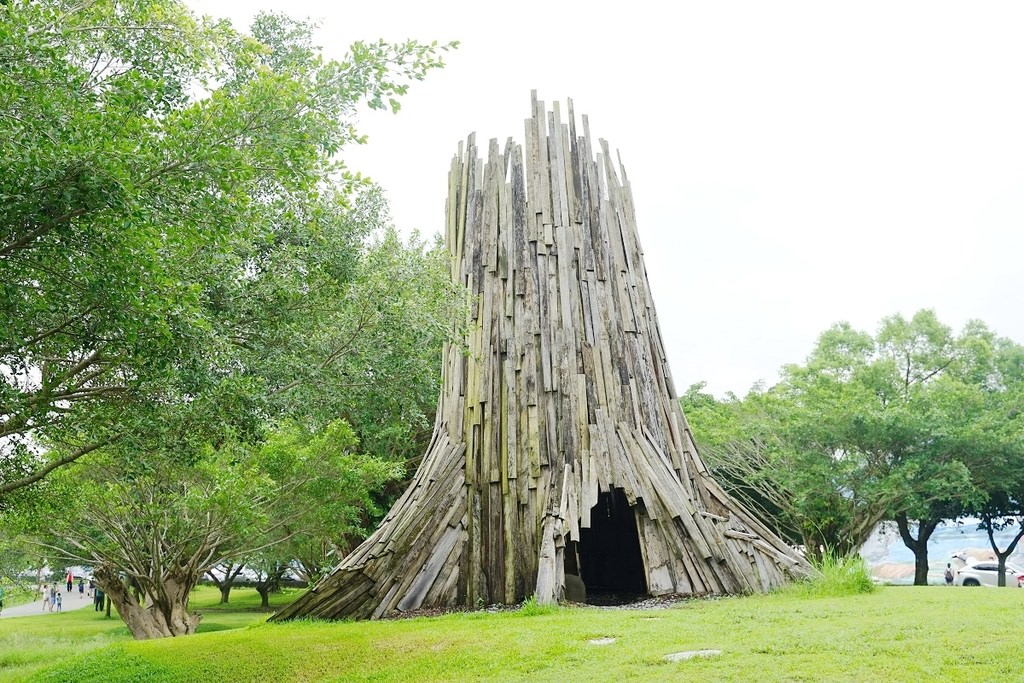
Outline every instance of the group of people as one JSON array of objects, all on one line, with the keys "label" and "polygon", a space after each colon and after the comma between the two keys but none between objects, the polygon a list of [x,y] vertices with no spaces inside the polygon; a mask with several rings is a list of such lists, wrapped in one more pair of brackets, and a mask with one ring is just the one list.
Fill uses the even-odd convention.
[{"label": "group of people", "polygon": [[61,593],[58,589],[56,584],[44,584],[40,589],[42,601],[42,611],[47,612],[52,612],[54,611],[61,612],[63,599]]},{"label": "group of people", "polygon": [[[44,584],[39,588],[42,601],[42,611],[51,612],[62,612],[63,596],[56,582],[52,584]],[[84,577],[77,577],[77,588],[80,600],[87,596],[91,597],[96,593],[102,596],[102,592],[96,587],[94,579],[90,578],[87,584]],[[65,591],[68,595],[72,594],[75,587],[76,579],[72,572],[68,571],[64,582]]]}]

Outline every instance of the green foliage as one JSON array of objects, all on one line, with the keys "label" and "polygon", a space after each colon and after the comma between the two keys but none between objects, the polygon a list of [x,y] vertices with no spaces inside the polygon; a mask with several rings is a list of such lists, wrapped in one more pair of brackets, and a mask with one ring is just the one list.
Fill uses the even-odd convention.
[{"label": "green foliage", "polygon": [[841,556],[834,553],[827,552],[816,558],[813,564],[820,574],[816,576],[793,584],[780,589],[798,596],[819,598],[830,597],[838,597],[875,592],[879,587],[872,581],[870,572],[863,559],[858,555]]},{"label": "green foliage", "polygon": [[245,444],[234,441],[191,451],[185,459],[174,453],[145,453],[113,447],[91,457],[87,465],[74,464],[53,476],[75,487],[75,496],[63,502],[61,516],[39,521],[38,534],[44,538],[52,537],[51,550],[64,563],[98,567],[109,564],[151,599],[165,599],[174,592],[168,588],[169,582],[184,587],[185,596],[204,570],[219,557],[238,552],[255,530],[265,529],[279,523],[270,517],[268,503],[279,490],[277,483],[261,468]]},{"label": "green foliage", "polygon": [[558,604],[547,604],[545,605],[538,603],[535,596],[533,594],[524,600],[517,611],[517,613],[525,617],[529,617],[556,613],[562,609]]},{"label": "green foliage", "polygon": [[403,464],[357,452],[358,440],[350,427],[342,421],[334,421],[321,430],[311,431],[295,423],[286,424],[269,436],[258,455],[260,466],[279,486],[281,493],[268,502],[268,511],[274,519],[288,521],[271,528],[267,534],[260,534],[254,529],[249,536],[249,546],[254,548],[272,544],[249,562],[285,566],[294,561],[298,562],[307,580],[315,580],[330,562],[345,554],[370,531],[385,511],[378,498],[385,486],[402,478],[405,473]]},{"label": "green foliage", "polygon": [[778,395],[755,386],[743,401],[731,394],[721,401],[702,391],[704,384],[690,386],[680,401],[700,447],[703,458],[721,483],[752,510],[780,536],[795,545],[807,544],[807,527],[815,518],[808,514],[807,505],[821,505],[827,498],[802,498],[800,492],[804,477],[814,476],[811,468],[797,471],[788,455],[780,424],[784,419],[786,405]]},{"label": "green foliage", "polygon": [[825,548],[844,556],[860,546],[878,522],[888,518],[898,521],[904,542],[917,553],[926,552],[927,536],[938,522],[977,510],[982,501],[996,500],[994,489],[1021,481],[1016,459],[1024,442],[1019,406],[1024,385],[1019,374],[1021,346],[997,337],[978,321],[971,321],[958,336],[925,309],[908,320],[899,315],[885,318],[875,337],[841,322],[823,333],[805,363],[785,366],[781,383],[769,389],[755,388],[746,398],[717,401],[694,386],[683,398],[683,404],[709,465],[739,498],[768,518],[783,535],[806,546],[812,556]]},{"label": "green foliage", "polygon": [[[336,153],[363,140],[354,126],[358,106],[399,108],[396,98],[441,63],[440,55],[455,44],[356,43],[341,61],[325,60],[311,40],[313,25],[276,14],[259,14],[248,37],[219,21],[195,18],[178,0],[72,2],[6,4],[0,27],[0,246],[0,509],[6,529],[39,536],[54,557],[95,565],[134,585],[162,612],[181,605],[198,576],[211,565],[290,538],[319,545],[320,557],[362,535],[380,512],[379,489],[402,472],[402,465],[355,453],[354,435],[336,419],[345,418],[374,453],[402,459],[424,436],[436,397],[438,356],[459,299],[444,270],[442,250],[395,236],[380,191],[346,169]],[[260,446],[279,425],[291,434]],[[262,558],[280,568],[282,558]]]},{"label": "green foliage", "polygon": [[[353,427],[365,452],[396,460],[411,460],[425,449],[440,388],[440,363],[442,344],[458,339],[453,323],[465,307],[465,293],[453,285],[447,270],[446,255],[438,242],[428,246],[415,235],[404,243],[387,223],[387,211],[379,192],[372,190],[360,196],[360,201],[346,220],[374,228],[344,281],[318,282],[312,293],[302,293],[303,304],[316,312],[295,321],[299,336],[288,346],[270,349],[273,356],[264,362],[273,374],[271,400],[277,409],[314,426],[341,417]],[[307,251],[312,257],[332,250],[329,241]]]},{"label": "green foliage", "polygon": [[0,579],[0,588],[3,592],[3,603],[5,609],[30,602],[39,598],[34,585],[25,580],[13,579],[5,576]]},{"label": "green foliage", "polygon": [[[277,15],[258,15],[250,37],[236,33],[226,22],[196,18],[178,0],[70,1],[6,3],[0,10],[0,319],[0,496],[35,482],[52,470],[113,442],[132,439],[138,452],[152,452],[158,443],[217,442],[221,435],[195,434],[201,415],[212,432],[225,422],[236,439],[257,434],[258,422],[277,409],[295,380],[310,381],[309,372],[285,382],[281,359],[295,357],[302,331],[354,274],[364,238],[376,228],[348,210],[366,181],[346,170],[335,154],[361,139],[353,120],[359,104],[396,109],[409,84],[441,65],[440,54],[455,45],[357,43],[342,61],[323,60],[310,40],[312,26]],[[330,355],[307,357],[307,365],[331,364]],[[186,404],[198,407],[180,421],[167,408],[188,412]]]}]

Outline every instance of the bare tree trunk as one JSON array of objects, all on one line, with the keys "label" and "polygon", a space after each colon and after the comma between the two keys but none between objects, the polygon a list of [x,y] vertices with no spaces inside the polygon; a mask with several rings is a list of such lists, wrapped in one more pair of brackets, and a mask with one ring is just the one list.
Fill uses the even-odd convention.
[{"label": "bare tree trunk", "polygon": [[1019,523],[1020,529],[1013,539],[1003,551],[999,549],[994,536],[994,523],[991,516],[985,516],[984,519],[990,545],[997,558],[998,571],[997,584],[1000,588],[1006,586],[1006,560],[1013,553],[1022,537],[1024,537],[1024,520]]},{"label": "bare tree trunk", "polygon": [[915,557],[915,572],[914,585],[928,585],[928,554],[927,543],[941,519],[928,519],[918,520],[918,536],[915,540],[911,533],[909,520],[906,513],[900,513],[896,515],[898,529],[905,546],[913,552]]},{"label": "bare tree trunk", "polygon": [[344,541],[344,549],[329,540],[321,540],[315,548],[310,548],[308,553],[300,554],[296,559],[298,565],[292,568],[300,579],[310,585],[321,578],[328,567],[329,558],[343,556],[352,549],[353,545]]},{"label": "bare tree trunk", "polygon": [[118,575],[116,570],[108,565],[102,565],[95,570],[96,581],[107,597],[108,617],[111,603],[115,606],[136,640],[193,634],[198,626],[201,616],[187,612],[189,595],[195,584],[194,577],[179,575],[164,576],[159,586],[146,591],[146,603],[142,602]]},{"label": "bare tree trunk", "polygon": [[617,173],[605,141],[596,159],[586,119],[578,136],[571,102],[565,123],[558,106],[548,113],[534,95],[525,148],[508,140],[503,150],[491,139],[485,164],[472,134],[452,162],[449,178],[446,237],[452,277],[476,297],[467,323],[467,352],[451,344],[445,350],[442,383],[433,437],[412,484],[395,504],[377,530],[313,588],[274,617],[369,618],[426,607],[519,602],[532,594],[542,604],[563,599],[567,574],[579,576],[587,593],[714,594],[766,591],[813,570],[804,558],[722,490],[702,462],[675,394],[637,234],[633,200],[625,172]]},{"label": "bare tree trunk", "polygon": [[221,566],[225,575],[223,579],[217,576],[213,569],[207,571],[206,576],[218,587],[220,594],[220,604],[227,604],[229,601],[229,596],[235,580],[244,568],[244,563],[237,563],[229,562]]},{"label": "bare tree trunk", "polygon": [[268,609],[270,608],[269,598],[270,590],[269,584],[261,583],[257,583],[255,586],[261,598],[261,608]]},{"label": "bare tree trunk", "polygon": [[265,576],[255,582],[255,587],[258,593],[261,597],[261,608],[270,609],[269,596],[272,593],[280,592],[280,582],[287,568],[283,565],[276,565],[266,572]]}]

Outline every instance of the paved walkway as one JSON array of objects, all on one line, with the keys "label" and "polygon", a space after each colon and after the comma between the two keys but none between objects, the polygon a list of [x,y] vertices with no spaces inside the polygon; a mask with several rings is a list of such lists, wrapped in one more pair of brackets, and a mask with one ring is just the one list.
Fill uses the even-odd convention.
[{"label": "paved walkway", "polygon": [[[4,607],[0,618],[26,616],[49,615],[56,617],[60,615],[56,612],[48,612],[44,610],[41,599],[37,599],[32,602],[12,607]],[[80,609],[93,606],[93,599],[84,595],[80,600],[76,585],[71,593],[62,592],[62,612]]]}]

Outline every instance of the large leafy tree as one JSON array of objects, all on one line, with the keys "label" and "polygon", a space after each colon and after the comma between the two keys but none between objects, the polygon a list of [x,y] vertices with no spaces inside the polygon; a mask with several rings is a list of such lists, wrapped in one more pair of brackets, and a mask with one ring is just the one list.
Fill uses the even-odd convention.
[{"label": "large leafy tree", "polygon": [[785,371],[785,392],[806,409],[796,415],[795,445],[802,449],[813,443],[848,472],[840,495],[863,499],[866,512],[849,547],[857,548],[879,521],[895,519],[903,541],[915,554],[915,584],[927,583],[927,539],[941,520],[957,516],[963,501],[973,496],[969,470],[970,445],[965,442],[972,411],[963,410],[962,396],[970,388],[964,384],[962,357],[965,337],[957,337],[929,311],[922,310],[909,319],[896,315],[884,319],[875,337],[838,325],[823,334],[805,366],[788,366]]},{"label": "large leafy tree", "polygon": [[852,551],[865,539],[880,517],[880,504],[873,499],[874,491],[858,474],[856,461],[835,450],[834,441],[823,442],[821,433],[808,431],[814,418],[806,413],[807,406],[780,386],[767,389],[756,387],[741,400],[733,396],[719,402],[695,385],[681,400],[708,466],[731,492],[756,512],[783,537],[804,547],[809,555],[817,557],[824,553],[844,555]]},{"label": "large leafy tree", "polygon": [[[726,481],[737,481],[736,493],[798,532],[810,550],[825,548],[843,555],[858,548],[881,520],[895,520],[904,543],[916,554],[915,583],[927,582],[927,540],[941,520],[959,517],[982,501],[995,501],[990,485],[977,476],[1018,448],[1020,429],[1007,407],[1012,375],[998,372],[995,349],[1016,345],[996,338],[981,323],[971,322],[959,336],[938,321],[931,311],[920,311],[910,319],[894,316],[884,319],[876,336],[860,332],[841,322],[822,334],[805,364],[785,366],[781,383],[767,391],[756,391],[742,401],[708,402],[691,397],[686,405],[699,440],[708,442],[708,464],[728,474]],[[723,411],[730,417],[704,435],[700,421]]]},{"label": "large leafy tree", "polygon": [[[71,525],[51,544],[54,552],[91,561],[137,637],[186,634],[196,626],[187,609],[188,590],[210,564],[254,549],[244,538],[267,538],[290,518],[272,507],[300,485],[275,479],[258,461],[259,444],[274,424],[301,416],[311,433],[341,415],[386,453],[388,442],[417,437],[427,414],[430,355],[439,346],[455,296],[437,250],[415,241],[404,245],[388,230],[386,206],[379,192],[345,170],[336,153],[360,138],[353,125],[359,105],[396,108],[409,83],[441,65],[438,45],[356,43],[341,61],[324,61],[310,41],[311,26],[276,15],[259,15],[247,37],[223,23],[196,19],[175,0],[98,1],[94,2],[10,2],[0,10],[0,280],[0,508],[14,516],[25,491],[39,501],[51,476],[70,466],[81,479],[88,539]],[[399,397],[372,420],[360,399],[372,394]]]},{"label": "large leafy tree", "polygon": [[[345,170],[336,155],[347,144],[361,140],[353,125],[358,105],[396,108],[409,83],[441,64],[437,45],[356,43],[341,61],[323,61],[310,41],[311,27],[274,14],[257,17],[250,37],[236,33],[224,22],[197,19],[176,0],[103,0],[92,2],[14,0],[0,7],[0,349],[0,496],[6,495],[95,450],[160,429],[160,406],[206,394],[232,399],[232,414],[265,415],[267,396],[286,393],[290,383],[245,370],[245,360],[278,348],[294,329],[303,306],[313,306],[295,293],[343,281],[358,257],[365,233],[347,232],[351,191],[361,180]],[[329,235],[336,241],[316,259],[307,248]],[[306,358],[309,367],[332,363],[328,356]],[[320,270],[305,281],[301,269],[313,262]]]},{"label": "large leafy tree", "polygon": [[[225,315],[274,296],[279,313],[265,320],[245,343],[227,345],[225,371],[201,392],[138,405],[140,429],[80,463],[73,463],[41,483],[81,489],[66,497],[82,507],[64,508],[57,523],[47,519],[43,531],[56,534],[49,549],[63,561],[97,566],[96,577],[136,637],[146,638],[193,633],[199,619],[188,611],[189,590],[217,565],[235,571],[242,563],[266,570],[263,594],[290,564],[317,573],[335,550],[360,537],[375,518],[381,487],[404,473],[403,463],[355,452],[356,437],[346,424],[329,422],[329,416],[353,403],[350,384],[379,384],[376,390],[406,391],[409,410],[428,410],[415,399],[425,378],[394,372],[391,358],[413,343],[423,345],[421,374],[435,377],[452,298],[451,282],[438,266],[443,255],[415,243],[405,246],[387,229],[359,258],[344,281],[325,277],[317,263],[331,244],[308,239],[303,250],[290,249],[289,269],[247,274],[222,306]],[[363,281],[384,281],[404,274],[424,280],[418,287],[390,289],[404,296],[380,306],[369,306],[374,290]],[[398,273],[372,256],[382,250],[411,270]],[[340,354],[346,356],[340,371],[333,362],[301,363]],[[380,422],[399,430],[407,422],[405,413]],[[351,352],[352,338],[364,339],[362,353]],[[361,320],[360,326],[337,326],[350,318]],[[368,312],[367,308],[391,311],[390,317]],[[407,327],[393,329],[400,320],[414,321]]]},{"label": "large leafy tree", "polygon": [[201,617],[188,609],[189,594],[201,577],[218,566],[238,567],[256,556],[282,570],[297,560],[304,566],[323,562],[327,550],[362,532],[377,508],[372,495],[404,472],[400,464],[355,452],[355,436],[345,423],[335,422],[314,434],[294,425],[284,426],[258,447],[226,436],[217,444],[194,449],[160,448],[140,459],[137,450],[114,445],[83,463],[64,468],[53,477],[75,493],[63,503],[60,517],[47,520],[46,527],[54,539],[48,549],[60,562],[94,567],[95,577],[137,639],[193,634]]},{"label": "large leafy tree", "polygon": [[[1021,454],[1024,450],[1024,347],[1009,340],[997,338],[982,327],[975,336],[970,356],[978,390],[974,400],[985,409],[982,415],[970,424],[976,435],[976,465],[972,472],[975,485],[980,494],[965,510],[979,521],[979,528],[987,532],[990,544],[999,562],[999,586],[1005,583],[1005,563],[1024,537],[1024,470],[1021,466]],[[995,537],[995,532],[1014,528],[1018,529],[1006,547],[1000,549]]]},{"label": "large leafy tree", "polygon": [[[398,332],[390,328],[395,319],[371,320],[363,311],[366,295],[361,277],[353,277],[347,288],[360,291],[314,306],[298,298],[288,317],[295,330],[279,329],[273,343],[262,343],[260,358],[234,355],[239,367],[210,389],[186,399],[146,404],[148,427],[59,472],[44,483],[73,491],[58,520],[47,519],[44,530],[55,535],[49,550],[62,561],[96,566],[96,578],[138,639],[193,633],[199,618],[188,611],[189,593],[201,576],[218,566],[236,571],[243,563],[264,571],[263,594],[289,565],[315,575],[334,554],[362,536],[379,513],[382,487],[405,473],[403,463],[357,452],[357,436],[344,422],[324,423],[333,408],[346,405],[346,376],[334,377],[322,361],[313,371],[289,361],[327,341],[335,345],[338,332],[329,323],[357,314],[365,321],[360,329],[343,328],[344,336],[375,338],[377,355],[365,352],[360,363],[349,357],[344,368],[366,383],[389,367],[395,339],[414,338],[435,352],[434,367],[448,311],[435,289],[388,304],[388,310],[435,311],[421,323]],[[384,247],[401,263],[419,263],[418,275],[441,286],[430,267],[440,254],[404,246],[386,231],[381,242],[369,248],[369,255]],[[279,420],[256,420],[244,402],[254,401],[253,387],[280,387],[305,371],[313,376],[286,391],[273,390],[255,413],[273,409]],[[375,260],[364,256],[354,271],[376,270]],[[395,381],[418,384],[417,377],[398,377]],[[247,280],[262,291],[266,284],[257,279]],[[386,267],[376,278],[397,275]],[[396,415],[395,424],[404,425],[404,415]],[[230,583],[221,588],[226,599]],[[292,290],[272,288],[281,295]]]}]

